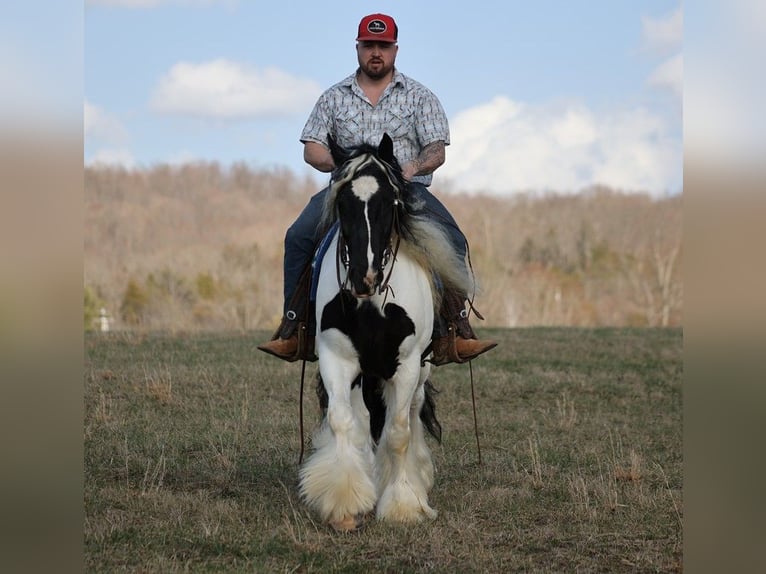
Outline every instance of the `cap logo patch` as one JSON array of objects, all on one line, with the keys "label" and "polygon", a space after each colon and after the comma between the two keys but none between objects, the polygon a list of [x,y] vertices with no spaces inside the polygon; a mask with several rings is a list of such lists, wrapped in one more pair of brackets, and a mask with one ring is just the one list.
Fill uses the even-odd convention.
[{"label": "cap logo patch", "polygon": [[369,22],[367,26],[368,33],[377,34],[382,34],[386,32],[387,28],[384,21],[376,19]]}]

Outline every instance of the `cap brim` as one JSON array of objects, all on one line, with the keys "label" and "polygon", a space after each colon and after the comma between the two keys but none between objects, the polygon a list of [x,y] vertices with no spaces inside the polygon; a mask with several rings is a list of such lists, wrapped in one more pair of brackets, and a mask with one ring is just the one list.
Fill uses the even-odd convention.
[{"label": "cap brim", "polygon": [[393,44],[397,42],[397,40],[384,39],[378,36],[361,36],[356,38],[356,41],[372,41],[385,43],[389,43]]}]

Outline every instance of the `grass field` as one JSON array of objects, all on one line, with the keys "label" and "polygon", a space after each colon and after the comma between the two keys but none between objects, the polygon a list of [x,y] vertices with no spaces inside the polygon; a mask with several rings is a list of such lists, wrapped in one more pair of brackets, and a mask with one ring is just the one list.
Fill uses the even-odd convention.
[{"label": "grass field", "polygon": [[[437,479],[429,501],[440,514],[434,521],[404,526],[370,522],[359,533],[338,535],[317,521],[297,497],[299,363],[287,364],[254,349],[269,333],[185,336],[116,334],[87,336],[85,343],[85,555],[87,572],[674,572],[682,571],[682,330],[540,328],[511,330],[482,330],[482,335],[500,340],[499,348],[473,362],[483,465],[477,465],[468,365],[452,365],[433,369],[432,380],[439,391],[436,411],[443,428],[443,444],[432,442]],[[319,415],[314,395],[307,381],[305,404],[307,439]],[[307,366],[307,380],[317,365]]]}]

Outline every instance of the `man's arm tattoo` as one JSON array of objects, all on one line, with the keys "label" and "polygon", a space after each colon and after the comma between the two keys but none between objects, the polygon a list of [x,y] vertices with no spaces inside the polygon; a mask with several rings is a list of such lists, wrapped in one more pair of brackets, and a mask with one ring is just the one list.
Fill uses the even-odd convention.
[{"label": "man's arm tattoo", "polygon": [[418,156],[412,163],[415,170],[414,175],[427,175],[432,173],[445,162],[445,143],[442,141],[437,141],[429,144],[423,148]]}]

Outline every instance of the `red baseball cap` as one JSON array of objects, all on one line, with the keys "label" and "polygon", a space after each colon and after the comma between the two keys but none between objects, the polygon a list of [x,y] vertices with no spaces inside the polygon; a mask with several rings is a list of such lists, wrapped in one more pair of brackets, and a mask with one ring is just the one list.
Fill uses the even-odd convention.
[{"label": "red baseball cap", "polygon": [[398,28],[393,18],[384,14],[377,13],[366,16],[362,19],[359,25],[358,32],[357,41],[374,41],[392,43],[396,43],[398,35]]}]

